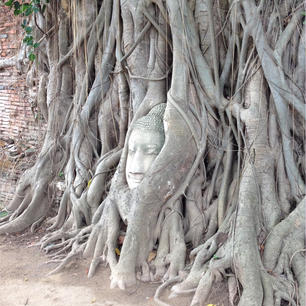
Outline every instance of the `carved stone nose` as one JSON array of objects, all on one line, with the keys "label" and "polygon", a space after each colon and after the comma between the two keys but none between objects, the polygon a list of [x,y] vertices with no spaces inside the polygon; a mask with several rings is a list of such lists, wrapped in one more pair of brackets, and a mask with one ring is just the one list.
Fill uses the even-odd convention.
[{"label": "carved stone nose", "polygon": [[138,150],[137,150],[134,157],[131,165],[130,172],[136,174],[143,174],[145,170],[144,167],[144,157],[142,152]]}]

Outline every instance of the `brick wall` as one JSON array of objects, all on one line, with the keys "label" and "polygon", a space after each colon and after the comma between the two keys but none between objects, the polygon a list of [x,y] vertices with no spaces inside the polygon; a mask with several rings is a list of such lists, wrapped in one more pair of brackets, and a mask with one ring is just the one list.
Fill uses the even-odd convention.
[{"label": "brick wall", "polygon": [[[35,119],[29,102],[28,91],[25,80],[26,75],[19,73],[16,67],[11,67],[0,70],[0,135],[11,138],[15,138],[20,136],[29,141],[33,141],[34,145],[39,130],[39,126]],[[4,6],[0,6],[0,58],[9,58],[17,54],[22,41],[22,33],[19,21],[16,17],[15,18],[8,8]]]},{"label": "brick wall", "polygon": [[[9,201],[16,187],[16,182],[21,173],[32,164],[21,154],[23,150],[36,147],[43,134],[44,126],[42,122],[37,122],[34,117],[30,102],[28,89],[26,86],[26,75],[19,72],[15,66],[0,70],[0,206]],[[20,19],[16,18],[8,8],[0,4],[0,59],[11,58],[17,54],[22,42],[22,30],[20,26]],[[1,141],[4,139],[9,139],[11,143]],[[14,150],[17,151],[11,156]]]}]

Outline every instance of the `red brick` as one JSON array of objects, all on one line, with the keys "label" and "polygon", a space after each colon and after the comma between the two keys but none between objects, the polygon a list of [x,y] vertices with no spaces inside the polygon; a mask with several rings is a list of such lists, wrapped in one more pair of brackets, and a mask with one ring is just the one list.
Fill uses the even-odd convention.
[{"label": "red brick", "polygon": [[[17,141],[21,138],[28,144],[37,144],[38,138],[41,139],[46,127],[45,124],[40,122],[38,125],[34,118],[29,101],[28,89],[25,82],[26,76],[20,75],[15,67],[10,67],[0,71],[0,132],[2,136],[13,138]],[[8,58],[17,54],[19,48],[22,42],[20,19],[13,16],[11,11],[6,7],[0,5],[0,56]],[[12,198],[13,193],[15,189],[16,184],[15,180],[9,180],[5,178],[4,181],[0,174],[0,201],[7,201]],[[6,173],[6,177],[11,177],[11,174]],[[0,172],[2,171],[0,166]]]}]

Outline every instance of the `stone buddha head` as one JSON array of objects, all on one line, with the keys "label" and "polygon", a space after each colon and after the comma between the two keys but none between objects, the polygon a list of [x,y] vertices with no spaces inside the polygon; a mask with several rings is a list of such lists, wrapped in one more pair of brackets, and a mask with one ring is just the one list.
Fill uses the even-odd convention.
[{"label": "stone buddha head", "polygon": [[134,125],[128,143],[128,152],[126,164],[126,171],[125,171],[127,183],[130,189],[136,188],[141,182],[145,174],[149,169],[164,145],[165,137],[163,121],[163,117],[166,105],[165,103],[161,103],[152,108],[150,112],[145,116],[137,120]]}]

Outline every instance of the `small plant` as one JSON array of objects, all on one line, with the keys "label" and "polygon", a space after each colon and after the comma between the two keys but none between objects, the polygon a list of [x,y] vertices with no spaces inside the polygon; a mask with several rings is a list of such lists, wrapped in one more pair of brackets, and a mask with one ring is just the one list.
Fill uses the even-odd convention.
[{"label": "small plant", "polygon": [[[8,212],[4,210],[5,211],[0,211],[0,218],[4,217],[8,215]],[[1,205],[0,204],[0,206],[1,206]]]},{"label": "small plant", "polygon": [[39,43],[34,41],[33,32],[33,27],[29,25],[29,20],[32,14],[42,13],[46,10],[46,6],[49,2],[49,0],[43,0],[45,1],[37,0],[32,0],[29,2],[25,2],[24,0],[20,1],[9,0],[7,1],[2,0],[5,6],[10,7],[13,11],[15,16],[21,16],[25,17],[21,25],[24,31],[25,36],[23,42],[26,44],[30,51],[28,56],[29,60],[33,62],[36,57],[35,53],[35,49],[39,47]]}]

